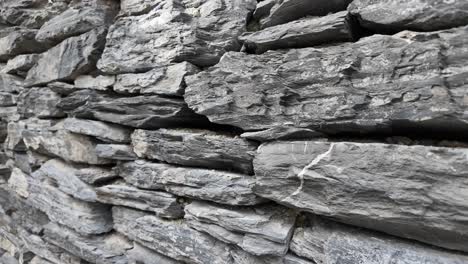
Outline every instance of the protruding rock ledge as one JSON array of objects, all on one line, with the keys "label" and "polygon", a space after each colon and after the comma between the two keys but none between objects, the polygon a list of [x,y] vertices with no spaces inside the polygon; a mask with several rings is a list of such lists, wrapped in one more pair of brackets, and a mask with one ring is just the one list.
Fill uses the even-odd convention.
[{"label": "protruding rock ledge", "polygon": [[111,144],[98,144],[95,149],[96,153],[97,156],[101,158],[113,160],[125,160],[123,161],[135,160],[138,158],[134,152],[133,153],[133,149],[131,145]]},{"label": "protruding rock ledge", "polygon": [[134,147],[134,152],[141,158],[155,159],[160,161],[189,166],[229,170],[233,170],[249,174],[253,173],[252,161],[257,145],[244,139],[225,134],[218,133],[206,130],[186,129],[160,129],[155,131],[143,130],[136,130],[132,135],[132,143]]},{"label": "protruding rock ledge", "polygon": [[467,251],[468,228],[465,220],[468,215],[468,207],[465,201],[468,199],[468,150],[463,148],[453,148],[393,145],[374,143],[294,141],[264,144],[260,147],[254,163],[257,181],[254,190],[259,195],[283,204],[322,215],[330,216],[350,224],[365,227],[451,249]]},{"label": "protruding rock ledge", "polygon": [[59,105],[59,107],[69,114],[79,118],[96,119],[113,123],[139,128],[153,129],[156,128],[189,125],[202,125],[208,123],[205,117],[196,114],[188,108],[183,99],[177,98],[166,97],[155,95],[149,95],[130,97],[121,97],[114,94],[100,93],[93,90],[77,91],[62,99]]},{"label": "protruding rock ledge", "polygon": [[438,131],[460,133],[468,131],[468,120],[465,114],[467,108],[465,91],[467,87],[465,80],[468,75],[465,65],[468,55],[464,45],[468,40],[468,26],[439,32],[427,33],[407,32],[393,36],[375,35],[362,39],[355,43],[349,43],[321,48],[308,48],[285,51],[271,51],[255,56],[247,54],[230,52],[224,55],[219,64],[200,73],[186,78],[187,85],[185,99],[189,106],[199,114],[207,116],[212,122],[232,125],[248,130],[260,130],[285,125],[310,128],[331,133],[342,132],[366,132],[408,128],[421,130],[429,128]]},{"label": "protruding rock ledge", "polygon": [[73,118],[68,118],[63,122],[64,129],[77,134],[81,134],[95,137],[103,141],[112,142],[127,143],[131,141],[130,137],[131,133],[130,129],[120,126],[99,121]]},{"label": "protruding rock ledge", "polygon": [[153,163],[141,160],[133,162],[121,163],[117,168],[118,174],[129,183],[135,186],[146,189],[166,190],[171,193],[184,197],[212,201],[218,203],[232,205],[253,205],[265,202],[265,200],[255,195],[252,190],[255,180],[252,176],[213,170],[183,167],[178,167],[166,164],[157,163]]},{"label": "protruding rock ledge", "polygon": [[316,263],[339,264],[344,260],[349,261],[349,263],[382,263],[382,261],[389,263],[419,263],[436,264],[441,263],[460,264],[468,262],[468,255],[446,251],[414,242],[360,229],[326,220],[310,215],[304,227],[298,227],[295,231],[291,244],[291,250],[298,255],[305,257],[312,260]]},{"label": "protruding rock ledge", "polygon": [[291,209],[280,206],[266,205],[250,208],[234,208],[201,202],[193,202],[186,206],[184,219],[186,219],[189,226],[206,233],[226,243],[235,244],[251,254],[258,255],[269,255],[284,256],[288,250],[290,240],[295,223],[296,213]]}]

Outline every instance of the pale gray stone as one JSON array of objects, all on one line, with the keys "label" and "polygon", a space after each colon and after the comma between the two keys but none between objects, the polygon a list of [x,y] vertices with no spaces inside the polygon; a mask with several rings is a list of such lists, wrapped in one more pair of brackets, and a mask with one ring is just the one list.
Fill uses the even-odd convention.
[{"label": "pale gray stone", "polygon": [[99,167],[91,166],[89,167],[81,168],[76,172],[76,176],[82,180],[83,181],[89,184],[98,184],[117,178],[118,176],[113,170],[103,167]]},{"label": "pale gray stone", "polygon": [[464,45],[468,39],[468,27],[430,33],[407,33],[392,36],[374,35],[356,42],[321,48],[308,48],[283,51],[271,51],[256,56],[240,53],[229,52],[224,55],[219,64],[200,73],[186,78],[187,86],[185,99],[189,106],[198,113],[207,116],[212,122],[232,125],[248,130],[258,130],[287,125],[299,127],[305,127],[333,133],[344,132],[392,131],[410,128],[454,133],[466,131],[468,127],[466,111],[467,106],[466,93],[467,85],[464,81],[468,75],[465,65],[468,53]]},{"label": "pale gray stone", "polygon": [[131,184],[138,187],[148,189],[165,190],[169,192],[180,196],[212,201],[223,204],[234,205],[255,205],[265,201],[254,194],[252,190],[255,179],[249,176],[240,174],[213,170],[194,168],[178,167],[166,164],[154,163],[142,160],[138,160],[134,162],[121,163],[117,168],[118,174]]},{"label": "pale gray stone", "polygon": [[244,44],[248,52],[260,54],[268,50],[309,47],[324,44],[328,44],[336,42],[342,42],[351,41],[353,37],[351,26],[348,22],[348,13],[345,11],[340,12],[321,17],[309,17],[289,22],[285,24],[269,27],[259,31],[244,34],[239,38]]},{"label": "pale gray stone", "polygon": [[134,208],[141,210],[153,212],[160,217],[172,219],[183,217],[183,208],[178,202],[176,196],[165,192],[145,190],[128,185],[123,182],[118,181],[95,189],[98,194],[98,201],[102,203],[124,206]]},{"label": "pale gray stone", "polygon": [[17,102],[17,97],[19,96],[10,93],[4,92],[0,92],[0,107],[2,107],[15,106]]},{"label": "pale gray stone", "polygon": [[324,134],[311,129],[305,128],[298,128],[287,126],[282,126],[280,127],[274,127],[266,130],[250,132],[246,132],[240,135],[241,137],[252,140],[261,141],[261,142],[265,141],[282,140],[303,139],[307,139],[320,137],[324,137]]},{"label": "pale gray stone", "polygon": [[140,14],[147,13],[153,8],[159,4],[159,1],[137,0],[121,0],[120,3],[120,11],[119,16],[142,15]]},{"label": "pale gray stone", "polygon": [[23,90],[24,82],[22,78],[11,74],[1,73],[0,71],[0,92],[18,93]]},{"label": "pale gray stone", "polygon": [[66,114],[56,107],[61,100],[61,96],[57,93],[48,88],[42,87],[33,87],[25,90],[21,92],[18,98],[18,112],[22,118],[29,118],[34,117],[46,119],[49,118],[57,118],[64,117]]},{"label": "pale gray stone", "polygon": [[283,204],[322,215],[330,216],[350,224],[368,228],[446,248],[467,251],[466,240],[468,236],[465,219],[468,214],[468,207],[464,201],[468,198],[468,182],[467,149],[419,146],[408,146],[373,143],[291,141],[264,144],[259,149],[254,163],[257,181],[254,190],[259,195]]},{"label": "pale gray stone", "polygon": [[73,133],[86,135],[94,137],[106,142],[112,142],[127,143],[131,141],[130,137],[131,133],[130,129],[117,125],[99,121],[82,119],[72,118],[66,118],[63,125],[65,129]]},{"label": "pale gray stone", "polygon": [[254,9],[256,1],[252,0],[221,1],[215,0],[209,0],[201,2],[196,0],[187,0],[183,1],[169,0],[150,4],[150,9],[140,5],[138,12],[144,9],[150,12],[140,15],[119,17],[114,24],[110,27],[105,49],[101,59],[98,64],[99,69],[106,73],[114,74],[118,73],[147,71],[155,67],[167,65],[173,62],[187,61],[198,66],[208,66],[216,64],[224,52],[233,50],[238,51],[241,47],[237,38],[245,29],[246,21],[250,12]]},{"label": "pale gray stone", "polygon": [[[160,254],[155,251],[141,245],[135,242],[134,241],[133,247],[132,249],[127,251],[127,255],[130,262],[129,264],[180,264],[181,262],[171,259],[165,256]],[[123,0],[122,3],[124,2]]]},{"label": "pale gray stone", "polygon": [[60,102],[59,107],[69,114],[80,118],[95,119],[138,128],[144,128],[151,129],[163,127],[179,126],[202,125],[208,123],[205,117],[196,114],[188,108],[184,101],[180,98],[172,98],[155,95],[151,95],[128,97],[123,97],[111,94],[100,93],[94,90],[83,90],[75,92],[64,98]]},{"label": "pale gray stone", "polygon": [[264,205],[251,208],[235,208],[195,201],[185,207],[185,214],[184,218],[188,220],[188,224],[198,230],[209,234],[227,243],[231,243],[236,244],[245,251],[255,255],[269,255],[284,256],[288,250],[289,245],[289,241],[292,235],[296,217],[296,213],[292,210],[281,206],[269,205]]},{"label": "pale gray stone", "polygon": [[324,16],[330,13],[334,13],[340,11],[345,10],[347,6],[352,0],[317,0],[313,1],[305,0],[267,0],[257,4],[257,8],[254,13],[254,17],[260,28],[264,28],[289,22],[307,16]]},{"label": "pale gray stone", "polygon": [[46,47],[35,40],[37,30],[31,29],[19,28],[15,28],[15,30],[5,36],[0,38],[0,61],[6,61],[10,59],[15,57],[16,55],[32,53],[36,53],[44,51]]},{"label": "pale gray stone", "polygon": [[35,66],[30,69],[25,81],[27,86],[33,86],[42,85],[56,81],[71,81],[80,75],[88,73],[96,69],[95,65],[104,44],[104,40],[106,32],[104,28],[97,28],[81,35],[69,38],[43,53]]},{"label": "pale gray stone", "polygon": [[78,77],[77,77],[74,82],[74,87],[78,89],[85,89],[106,90],[113,86],[115,82],[115,76],[109,76],[101,75],[97,76],[87,75],[82,75]]},{"label": "pale gray stone", "polygon": [[130,160],[134,160],[138,158],[134,152],[132,146],[130,145],[108,144],[97,144],[95,150],[98,157],[107,159],[116,160],[122,160],[126,161]]},{"label": "pale gray stone", "polygon": [[9,60],[8,61],[5,67],[4,67],[2,71],[6,73],[18,75],[22,77],[26,77],[27,73],[37,62],[40,57],[39,54],[25,54],[23,55],[19,55]]},{"label": "pale gray stone", "polygon": [[30,264],[54,264],[54,263],[47,260],[39,257],[37,256],[36,256],[31,260]]},{"label": "pale gray stone", "polygon": [[464,1],[412,0],[385,0],[381,1],[363,0],[355,0],[350,5],[348,9],[352,15],[356,17],[362,27],[374,30],[394,32],[402,30],[431,31],[466,25],[468,24],[468,2]]},{"label": "pale gray stone", "polygon": [[51,120],[42,120],[32,118],[34,119],[21,120],[19,121],[9,122],[7,128],[7,137],[4,146],[6,150],[21,151],[23,152],[26,151],[26,146],[24,145],[22,132],[26,130],[35,131],[39,131],[48,130],[52,128],[58,122]]},{"label": "pale gray stone", "polygon": [[91,235],[85,236],[75,232],[72,230],[63,226],[60,226],[54,223],[51,223],[45,226],[44,237],[45,240],[56,245],[77,256],[91,263],[114,264],[128,264],[128,259],[126,255],[126,251],[132,248],[132,243],[125,237],[117,233],[113,232],[101,235]]},{"label": "pale gray stone", "polygon": [[48,83],[47,86],[49,88],[53,91],[63,96],[65,96],[71,94],[71,93],[76,91],[74,85],[68,83],[57,81],[53,81],[55,82]]},{"label": "pale gray stone", "polygon": [[188,263],[201,264],[209,263],[216,264],[229,264],[233,263],[229,253],[229,247],[225,244],[205,234],[190,228],[184,222],[165,220],[150,214],[122,207],[113,207],[114,228],[131,239],[166,256]]},{"label": "pale gray stone", "polygon": [[117,92],[122,93],[158,94],[162,95],[179,96],[183,95],[185,88],[185,76],[194,74],[199,71],[197,67],[188,62],[181,62],[181,63],[165,66],[157,67],[145,73],[136,73],[122,74],[117,76],[117,79],[113,89]]},{"label": "pale gray stone", "polygon": [[226,134],[218,133],[206,130],[190,129],[161,129],[153,131],[137,129],[132,135],[132,143],[134,150],[138,157],[143,158],[154,159],[170,163],[190,166],[229,170],[233,170],[245,173],[253,173],[252,163],[253,155],[257,145],[244,139]]},{"label": "pale gray stone", "polygon": [[291,244],[291,250],[298,255],[308,258],[319,264],[334,264],[351,263],[374,264],[394,263],[397,264],[462,264],[468,262],[468,256],[428,246],[411,241],[396,238],[382,234],[352,227],[319,218],[311,215],[304,226],[296,229]]}]

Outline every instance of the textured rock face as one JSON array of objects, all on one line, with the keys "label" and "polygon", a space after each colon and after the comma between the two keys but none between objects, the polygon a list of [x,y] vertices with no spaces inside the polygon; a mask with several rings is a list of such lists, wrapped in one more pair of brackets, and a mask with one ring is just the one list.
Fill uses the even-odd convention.
[{"label": "textured rock face", "polygon": [[81,74],[85,74],[94,70],[98,55],[103,46],[106,31],[102,28],[98,28],[78,36],[69,38],[65,40],[56,46],[42,54],[36,65],[31,68],[26,78],[26,82],[28,86],[41,85],[60,80],[72,80]]},{"label": "textured rock face", "polygon": [[[248,14],[255,8],[255,0],[238,0],[234,1],[216,0],[203,1],[187,0],[183,1],[171,0],[152,4],[147,13],[140,15],[120,17],[110,28],[105,49],[98,66],[103,72],[110,73],[140,72],[148,70],[154,67],[167,65],[172,62],[187,61],[199,66],[215,65],[223,53],[227,51],[240,49],[240,45],[236,38],[245,30]],[[126,1],[128,10],[133,10],[132,5]],[[138,7],[145,10],[144,6]]]},{"label": "textured rock face", "polygon": [[320,264],[357,263],[422,263],[433,264],[440,263],[461,264],[468,262],[468,257],[454,253],[436,251],[432,248],[427,246],[415,245],[408,241],[402,241],[377,233],[375,233],[328,221],[312,216],[308,220],[306,226],[297,228],[291,243],[291,250],[298,255],[308,258]]},{"label": "textured rock face", "polygon": [[252,166],[253,152],[256,148],[255,144],[240,138],[234,138],[228,135],[219,134],[209,131],[183,129],[185,130],[167,129],[160,129],[155,131],[141,130],[136,130],[132,136],[132,143],[134,147],[134,152],[141,158],[155,159],[175,164],[198,167],[203,167],[219,169],[230,169],[246,173],[252,173],[253,169]]},{"label": "textured rock face", "polygon": [[43,0],[0,0],[0,211],[0,264],[423,264],[468,264],[468,258],[468,3],[464,0]]},{"label": "textured rock face", "polygon": [[467,162],[467,149],[458,149],[418,146],[404,146],[380,144],[340,142],[334,143],[306,141],[296,141],[267,144],[260,147],[255,162],[255,172],[257,176],[255,192],[264,197],[286,204],[322,215],[326,215],[354,225],[362,226],[448,248],[466,251],[466,223],[467,207],[464,202],[468,193]]},{"label": "textured rock face", "polygon": [[463,1],[413,0],[408,1],[402,0],[386,0],[382,1],[362,0],[355,0],[350,4],[349,9],[350,13],[358,18],[359,23],[364,27],[374,30],[381,30],[393,32],[406,29],[418,31],[431,31],[453,27],[468,25],[468,3]]},{"label": "textured rock face", "polygon": [[176,98],[163,97],[155,95],[151,96],[120,97],[89,90],[84,90],[75,92],[64,98],[59,104],[59,108],[72,115],[81,118],[92,118],[138,128],[154,128],[176,126],[184,124],[202,124],[206,122],[204,117],[197,115],[187,107],[183,100]]},{"label": "textured rock face", "polygon": [[462,81],[467,75],[463,65],[467,55],[463,44],[468,36],[466,27],[431,34],[421,33],[402,34],[393,36],[375,35],[350,44],[345,44],[319,49],[312,48],[273,52],[255,56],[232,52],[224,55],[219,64],[197,75],[188,77],[185,98],[189,106],[200,114],[206,115],[213,122],[238,126],[246,130],[262,129],[286,125],[317,128],[334,132],[341,131],[363,131],[392,126],[401,126],[441,128],[449,124],[455,131],[459,126],[466,130],[465,97],[466,84]]},{"label": "textured rock face", "polygon": [[146,162],[142,160],[119,164],[118,169],[119,176],[123,177],[127,182],[140,188],[161,190],[162,189],[180,196],[212,201],[223,204],[236,205],[252,205],[264,202],[264,200],[255,195],[252,190],[255,180],[253,177],[240,174],[205,169],[178,167],[165,164]]}]

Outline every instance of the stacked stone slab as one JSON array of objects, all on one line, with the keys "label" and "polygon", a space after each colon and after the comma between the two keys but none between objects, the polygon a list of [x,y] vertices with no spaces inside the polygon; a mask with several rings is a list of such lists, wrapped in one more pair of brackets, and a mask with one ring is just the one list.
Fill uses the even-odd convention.
[{"label": "stacked stone slab", "polygon": [[0,143],[0,264],[390,264],[468,264],[468,19],[468,1],[427,0],[95,0],[0,0]]}]

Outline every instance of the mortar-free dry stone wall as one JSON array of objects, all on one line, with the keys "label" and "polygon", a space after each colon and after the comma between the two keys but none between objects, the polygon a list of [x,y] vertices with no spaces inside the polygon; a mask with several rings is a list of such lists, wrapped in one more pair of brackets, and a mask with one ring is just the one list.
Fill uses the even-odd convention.
[{"label": "mortar-free dry stone wall", "polygon": [[120,0],[0,0],[0,141],[4,145],[0,154],[0,264],[178,264],[468,264],[468,0]]}]

